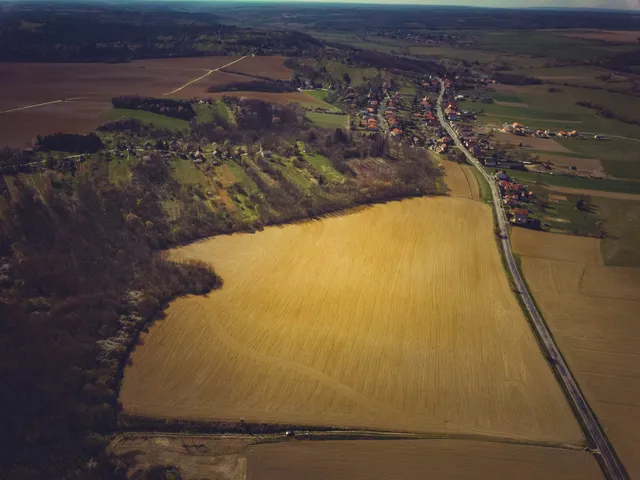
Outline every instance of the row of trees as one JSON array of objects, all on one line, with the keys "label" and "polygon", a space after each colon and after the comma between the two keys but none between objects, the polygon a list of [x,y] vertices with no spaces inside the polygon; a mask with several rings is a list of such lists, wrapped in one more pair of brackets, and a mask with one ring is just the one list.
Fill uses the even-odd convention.
[{"label": "row of trees", "polygon": [[112,104],[114,108],[118,108],[140,110],[160,114],[171,117],[186,120],[191,120],[196,114],[190,101],[183,100],[163,99],[150,97],[130,96],[120,96],[112,99]]},{"label": "row of trees", "polygon": [[207,90],[209,92],[221,92],[244,91],[262,92],[283,93],[296,91],[296,88],[292,86],[291,82],[264,80],[252,80],[254,81],[240,82],[231,82],[224,84],[210,86]]},{"label": "row of trees", "polygon": [[41,137],[39,134],[36,139],[36,148],[47,151],[61,151],[75,153],[94,153],[99,151],[104,148],[104,144],[98,135],[94,133],[90,133],[86,135],[78,134],[57,133]]},{"label": "row of trees", "polygon": [[[108,168],[98,169],[94,176],[76,177],[74,182],[66,181],[69,175],[48,171],[44,180],[50,187],[43,198],[14,178],[17,193],[0,221],[0,316],[2,322],[0,341],[0,377],[2,381],[0,408],[6,414],[2,420],[3,447],[0,453],[0,477],[10,479],[67,478],[113,478],[113,468],[104,452],[105,440],[101,435],[114,431],[118,410],[117,393],[126,357],[139,331],[169,298],[186,293],[203,293],[220,285],[220,281],[208,266],[195,263],[175,264],[153,253],[158,249],[227,228],[220,219],[208,217],[189,193],[182,194],[166,174],[164,163],[154,158],[136,168],[134,182],[123,190],[108,183]],[[185,214],[173,222],[168,219],[161,206],[161,191],[181,198]]]}]

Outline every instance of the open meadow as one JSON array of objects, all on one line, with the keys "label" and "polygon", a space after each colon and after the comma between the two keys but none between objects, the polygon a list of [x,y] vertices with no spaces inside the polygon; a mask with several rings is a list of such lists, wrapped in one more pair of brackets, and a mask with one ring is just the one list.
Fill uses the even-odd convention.
[{"label": "open meadow", "polygon": [[561,349],[592,407],[603,424],[612,443],[633,479],[640,474],[640,463],[637,454],[640,447],[640,318],[637,311],[640,306],[640,268],[604,266],[599,239],[587,238],[515,229],[513,237],[514,251],[520,255],[525,277]]},{"label": "open meadow", "polygon": [[166,318],[154,324],[132,356],[132,364],[126,368],[120,399],[127,414],[200,420],[225,420],[310,425],[328,425],[425,432],[432,431],[580,444],[583,437],[511,290],[496,247],[489,206],[462,198],[421,198],[363,208],[354,213],[282,227],[270,227],[259,233],[221,236],[172,250],[171,257],[199,259],[213,264],[225,283],[223,288],[204,297],[177,298],[167,309]]}]

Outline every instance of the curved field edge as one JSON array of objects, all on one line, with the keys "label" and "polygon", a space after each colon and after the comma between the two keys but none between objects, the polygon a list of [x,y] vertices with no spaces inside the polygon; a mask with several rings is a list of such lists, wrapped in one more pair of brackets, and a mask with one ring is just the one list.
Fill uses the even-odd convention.
[{"label": "curved field edge", "polygon": [[[223,290],[199,302],[194,298],[180,299],[169,308],[168,317],[144,337],[145,344],[135,351],[123,385],[121,400],[127,413],[134,415],[236,421],[346,426],[392,430],[462,432],[575,443],[583,439],[512,295],[495,250],[488,206],[462,199],[433,198],[412,200],[370,208],[355,215],[268,230],[258,234],[221,237],[182,248],[178,254],[210,260],[228,282]],[[330,222],[343,222],[376,209],[389,208],[402,220],[415,222],[415,214],[404,211],[411,202],[436,203],[441,210],[448,201],[456,207],[439,218],[462,218],[481,233],[479,243],[489,247],[491,262],[484,268],[501,279],[496,286],[479,287],[483,278],[452,278],[445,275],[450,264],[440,264],[436,273],[423,269],[434,261],[462,255],[461,263],[484,257],[475,249],[456,245],[452,251],[430,252],[423,242],[419,250],[371,245],[350,252],[349,258],[360,256],[365,264],[373,262],[375,266],[357,265],[364,277],[384,268],[375,264],[375,257],[392,255],[391,278],[397,278],[398,268],[432,278],[430,305],[412,305],[416,298],[424,296],[424,286],[402,280],[391,288],[401,296],[408,293],[409,316],[406,325],[394,325],[388,314],[398,307],[398,299],[376,305],[386,316],[378,317],[362,303],[365,298],[385,298],[383,289],[355,297],[346,317],[336,312],[322,316],[337,331],[333,333],[314,327],[318,317],[306,317],[323,305],[349,301],[331,296],[332,286],[353,290],[352,277],[331,266],[331,282],[305,286],[304,278],[310,271],[323,276],[317,266],[329,264],[336,252],[310,259],[293,252],[290,259],[278,257],[274,262],[289,262],[284,270],[271,263],[252,271],[252,258],[268,259],[274,255],[268,246],[280,237],[277,249],[284,252],[301,243],[313,253],[324,251],[325,244],[312,246],[296,234],[289,239],[285,231],[309,228],[322,237],[322,230],[331,229]],[[438,355],[435,348],[402,347],[429,337],[417,311],[444,311],[434,330],[442,336],[444,351]],[[504,335],[497,324],[514,334],[521,353],[505,352],[503,343],[490,341],[481,331],[487,310],[498,324],[489,322],[491,334]],[[358,225],[348,238],[384,237],[390,226],[375,218],[377,211],[363,223],[378,228],[375,235]],[[433,234],[433,242],[446,248],[453,240],[434,237],[444,227],[437,222],[417,227]],[[315,293],[296,299],[285,295],[292,290],[279,282],[292,277],[297,289]],[[444,388],[442,381],[453,382],[464,400],[455,395],[433,401]],[[452,303],[468,313],[453,314],[434,299],[453,294]],[[509,368],[516,368],[504,378],[506,365],[483,349],[493,349],[502,358],[510,357]],[[296,326],[296,315],[279,308],[290,303],[306,318]],[[457,284],[470,293],[473,307],[452,290]],[[234,313],[234,306],[243,302],[258,310]],[[261,278],[270,278],[267,293],[255,289]],[[365,346],[362,355],[349,356],[354,344]],[[454,238],[466,238],[472,235],[463,230],[447,233]],[[479,310],[483,321],[469,324],[459,319],[476,317]],[[387,356],[388,363],[366,365],[372,359]],[[426,255],[415,271],[407,262]],[[473,344],[491,345],[473,353],[466,354]],[[532,413],[530,423],[522,422],[522,408]],[[253,287],[239,281],[242,275],[254,278]],[[277,308],[275,315],[265,306],[273,297]],[[402,380],[387,378],[386,371],[391,367]],[[389,280],[386,275],[375,284],[386,290]],[[367,334],[376,328],[387,333],[382,337]],[[498,298],[499,313],[486,297]],[[315,338],[327,340],[327,345],[312,346]],[[520,384],[532,385],[532,377],[538,378],[532,392]],[[420,232],[412,233],[410,241],[421,242]],[[491,398],[504,398],[505,405],[492,404]],[[442,367],[455,362],[457,354],[463,366]],[[252,246],[251,240],[266,235],[266,239]],[[550,394],[540,397],[541,383]],[[416,369],[414,364],[441,367]],[[227,259],[209,255],[214,249]],[[518,371],[518,380],[506,380]],[[530,353],[523,361],[522,349]],[[287,328],[278,318],[287,318]],[[245,323],[250,316],[255,323]]]}]

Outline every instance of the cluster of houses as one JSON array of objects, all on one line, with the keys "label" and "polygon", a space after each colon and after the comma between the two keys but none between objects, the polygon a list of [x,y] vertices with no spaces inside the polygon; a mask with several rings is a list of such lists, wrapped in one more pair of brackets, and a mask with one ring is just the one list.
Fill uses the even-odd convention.
[{"label": "cluster of houses", "polygon": [[361,110],[358,115],[360,116],[360,127],[364,128],[369,131],[378,131],[378,124],[377,117],[379,105],[379,100],[370,98],[369,97],[367,107]]},{"label": "cluster of houses", "polygon": [[498,171],[495,176],[501,195],[504,204],[511,213],[511,221],[517,225],[526,225],[529,221],[529,211],[521,206],[521,204],[530,202],[533,196],[533,192],[527,190],[527,186],[518,183],[512,179],[503,171]]},{"label": "cluster of houses", "polygon": [[403,133],[401,126],[396,113],[399,105],[400,98],[397,93],[387,102],[387,106],[384,115],[386,121],[388,125],[389,130],[392,136],[401,136]]},{"label": "cluster of houses", "polygon": [[531,129],[519,123],[515,122],[515,123],[503,126],[503,132],[510,133],[520,136],[531,136],[539,138],[561,137],[572,138],[579,137],[579,133],[575,130],[568,132],[562,130],[558,131],[546,130],[539,130]]},{"label": "cluster of houses", "polygon": [[429,126],[438,126],[438,121],[435,112],[435,108],[432,102],[429,98],[425,96],[419,103],[419,111],[416,115],[423,119],[424,123]]}]

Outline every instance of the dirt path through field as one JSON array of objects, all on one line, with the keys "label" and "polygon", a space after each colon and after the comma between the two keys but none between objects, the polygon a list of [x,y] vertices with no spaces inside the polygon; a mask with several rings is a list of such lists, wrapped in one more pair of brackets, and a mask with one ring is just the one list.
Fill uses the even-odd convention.
[{"label": "dirt path through field", "polygon": [[240,58],[229,63],[225,65],[209,71],[203,75],[186,83],[180,87],[172,91],[165,93],[164,96],[171,95],[180,91],[192,84],[197,82],[205,78],[211,74],[222,69],[230,66],[237,63],[246,58],[246,55]]},{"label": "dirt path through field", "polygon": [[41,107],[54,104],[61,103],[69,101],[79,100],[83,97],[75,97],[73,98],[65,99],[61,99],[47,102],[30,105],[14,108],[2,111],[0,111],[0,114],[4,114],[19,111],[26,110],[34,108]]}]

